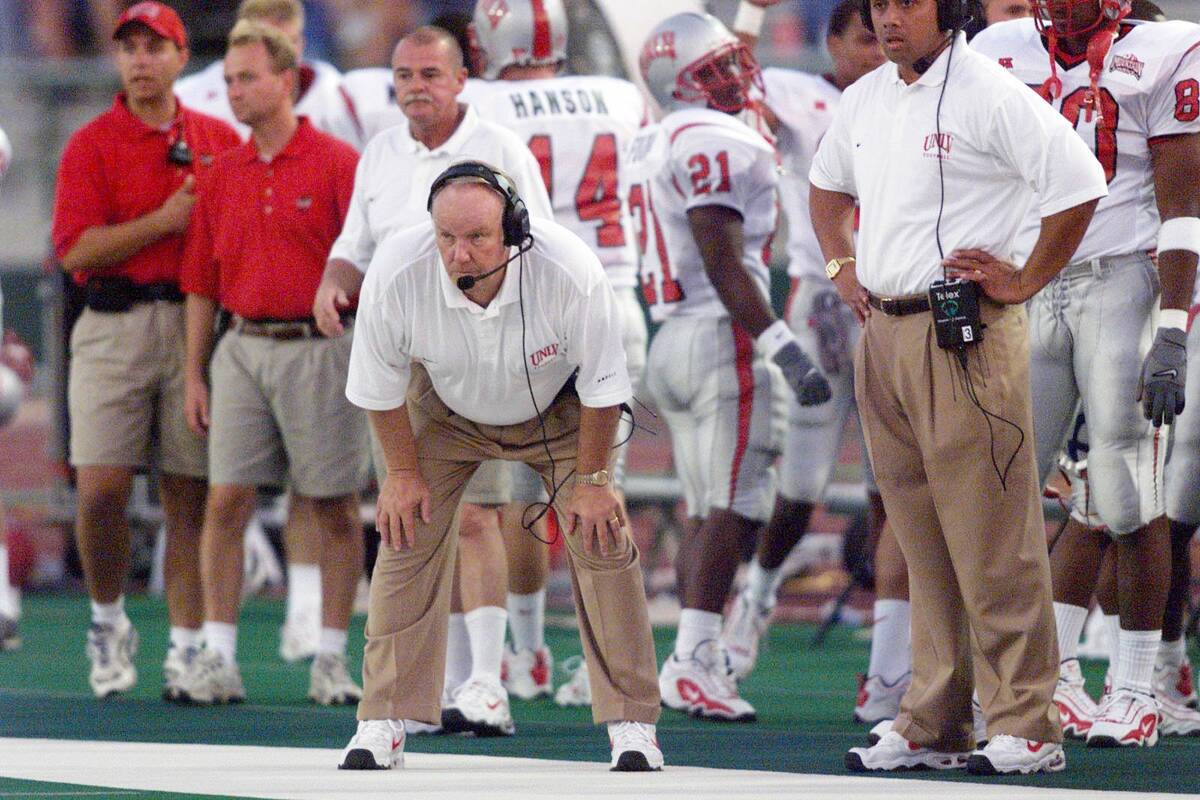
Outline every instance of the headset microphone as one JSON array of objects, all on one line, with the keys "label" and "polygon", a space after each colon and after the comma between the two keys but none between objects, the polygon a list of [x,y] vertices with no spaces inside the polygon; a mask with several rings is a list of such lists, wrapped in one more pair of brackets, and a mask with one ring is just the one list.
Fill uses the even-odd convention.
[{"label": "headset microphone", "polygon": [[482,274],[473,276],[469,275],[461,276],[456,279],[456,285],[459,290],[465,292],[470,290],[478,283],[503,269],[510,263],[528,251],[533,246],[532,237],[525,243],[523,243],[516,253],[498,266]]}]

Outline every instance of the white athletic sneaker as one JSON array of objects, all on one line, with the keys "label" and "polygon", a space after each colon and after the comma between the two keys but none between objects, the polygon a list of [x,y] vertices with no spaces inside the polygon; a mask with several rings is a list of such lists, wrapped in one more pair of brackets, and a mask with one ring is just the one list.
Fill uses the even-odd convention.
[{"label": "white athletic sneaker", "polygon": [[181,681],[191,661],[199,651],[199,647],[191,646],[186,648],[169,645],[163,665],[163,681],[162,698],[169,702],[185,702],[182,694]]},{"label": "white athletic sneaker", "polygon": [[310,682],[308,698],[317,704],[327,706],[348,705],[356,703],[362,698],[362,691],[349,675],[347,668],[345,654],[321,653],[314,658],[310,668]]},{"label": "white athletic sneaker", "polygon": [[941,753],[910,742],[898,733],[889,729],[874,746],[852,748],[847,752],[844,762],[846,768],[853,772],[929,769],[943,770],[963,768],[970,753]]},{"label": "white athletic sneaker", "polygon": [[506,643],[503,650],[501,674],[502,684],[509,694],[523,700],[531,700],[542,697],[549,697],[553,692],[552,677],[553,669],[553,657],[548,647],[544,646],[536,650],[526,649],[514,651],[510,643]]},{"label": "white athletic sneaker", "polygon": [[478,679],[466,682],[454,692],[454,707],[442,709],[442,723],[447,732],[470,732],[480,737],[512,736],[516,731],[511,715],[507,693],[500,684]]},{"label": "white athletic sneaker", "polygon": [[591,690],[586,661],[580,656],[572,656],[564,661],[561,666],[568,678],[566,682],[559,686],[554,697],[555,704],[564,707],[590,706],[592,701]]},{"label": "white athletic sneaker", "polygon": [[1152,747],[1158,742],[1160,717],[1158,703],[1153,696],[1125,688],[1117,688],[1104,699],[1087,737],[1087,746],[1092,747]]},{"label": "white athletic sneaker", "polygon": [[859,685],[853,717],[856,722],[873,725],[881,720],[893,719],[898,715],[901,699],[911,684],[911,672],[909,672],[890,685],[879,676],[860,676]]},{"label": "white athletic sneaker", "polygon": [[[0,614],[0,652],[16,650],[20,647],[21,641],[16,620],[10,617]],[[1,587],[0,591],[4,591]]]},{"label": "white athletic sneaker", "polygon": [[203,705],[244,702],[246,696],[237,662],[227,663],[220,653],[208,648],[202,648],[190,661],[179,682],[180,702]]},{"label": "white athletic sneaker", "polygon": [[403,767],[403,747],[406,736],[404,724],[399,721],[387,720],[359,720],[356,732],[344,750],[342,760],[338,768],[342,770],[380,770]]},{"label": "white athletic sneaker", "polygon": [[883,736],[892,730],[894,720],[886,719],[875,724],[870,730],[867,737],[868,745],[873,746],[879,742]]},{"label": "white athletic sneaker", "polygon": [[320,632],[320,621],[317,614],[302,612],[286,619],[280,630],[280,641],[279,652],[280,658],[287,662],[292,663],[315,657],[318,648]]},{"label": "white athletic sneaker", "polygon": [[1177,666],[1156,666],[1154,675],[1153,684],[1155,695],[1160,701],[1165,703],[1168,699],[1179,705],[1187,706],[1194,709],[1198,707],[1197,694],[1193,680],[1193,674],[1191,664],[1186,660],[1181,664]]},{"label": "white athletic sneaker", "polygon": [[1076,738],[1086,738],[1099,712],[1099,706],[1086,692],[1082,673],[1077,659],[1071,659],[1061,663],[1053,699],[1058,709],[1064,735]]},{"label": "white athletic sneaker", "polygon": [[661,770],[664,764],[664,758],[657,742],[655,725],[630,721],[620,721],[607,723],[611,749],[610,771],[619,772],[640,772]]},{"label": "white athletic sneaker", "polygon": [[91,623],[87,633],[86,653],[91,662],[89,682],[94,693],[100,699],[132,689],[137,679],[137,671],[132,661],[137,652],[139,636],[126,616],[114,625]]},{"label": "white athletic sneaker", "polygon": [[1178,702],[1172,695],[1156,695],[1156,699],[1159,705],[1160,715],[1160,731],[1161,735],[1184,736],[1200,736],[1200,712],[1184,704]]},{"label": "white athletic sneaker", "polygon": [[673,653],[664,662],[659,678],[662,705],[700,718],[718,721],[747,722],[755,721],[756,713],[753,707],[739,696],[736,679],[729,665],[728,657],[718,640],[709,639],[698,644],[690,658],[680,659]]},{"label": "white athletic sneaker", "polygon": [[721,635],[721,641],[728,655],[730,664],[735,676],[739,680],[746,678],[752,671],[756,663],[761,639],[768,627],[774,610],[774,606],[761,607],[751,599],[747,592],[743,591],[737,595]]},{"label": "white athletic sneaker", "polygon": [[986,746],[970,755],[966,763],[967,772],[974,775],[990,775],[1048,773],[1062,771],[1066,765],[1065,755],[1061,744],[1048,742],[1037,742],[1005,734],[999,734],[991,738]]}]

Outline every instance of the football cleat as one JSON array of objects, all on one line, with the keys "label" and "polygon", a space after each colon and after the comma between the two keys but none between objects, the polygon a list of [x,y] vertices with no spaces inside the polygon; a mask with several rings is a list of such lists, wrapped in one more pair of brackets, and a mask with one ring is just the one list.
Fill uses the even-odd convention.
[{"label": "football cleat", "polygon": [[1088,734],[1086,743],[1090,747],[1152,747],[1158,742],[1160,715],[1158,703],[1153,696],[1125,688],[1118,688],[1104,698]]},{"label": "football cleat", "polygon": [[1195,709],[1200,705],[1197,700],[1197,695],[1193,679],[1191,664],[1186,660],[1177,666],[1161,665],[1156,666],[1153,680],[1154,694],[1162,702],[1170,700],[1179,705],[1183,705]]},{"label": "football cleat", "polygon": [[607,726],[610,740],[611,752],[610,771],[619,772],[640,772],[661,770],[664,763],[663,755],[657,743],[655,725],[630,721],[609,722]]},{"label": "football cleat", "polygon": [[314,658],[310,668],[310,685],[307,698],[316,703],[325,706],[348,705],[356,703],[362,698],[362,691],[349,675],[347,668],[345,655],[334,653],[320,653]]},{"label": "football cleat", "polygon": [[312,612],[301,612],[287,618],[280,630],[280,641],[279,652],[280,658],[289,663],[293,663],[315,657],[318,648],[320,632],[320,621],[318,615]]},{"label": "football cleat", "polygon": [[91,663],[89,682],[94,693],[100,699],[132,689],[137,679],[137,671],[132,661],[137,652],[139,636],[126,616],[114,624],[92,623],[88,628],[86,651]]},{"label": "football cleat", "polygon": [[887,683],[879,676],[859,676],[859,685],[854,713],[854,721],[871,725],[886,719],[894,719],[899,713],[900,701],[911,683],[911,672],[908,672],[891,684]]},{"label": "football cleat", "polygon": [[940,770],[957,769],[965,766],[969,752],[941,753],[921,746],[909,741],[889,728],[876,743],[869,747],[850,748],[845,757],[844,764],[849,771],[856,772],[931,769]]},{"label": "football cleat", "polygon": [[501,685],[488,680],[474,679],[466,682],[454,692],[454,706],[442,710],[442,725],[447,733],[473,733],[479,737],[513,736],[516,730],[511,715],[507,693]]},{"label": "football cleat", "polygon": [[344,750],[342,760],[338,768],[342,770],[383,770],[403,766],[403,748],[406,736],[404,724],[398,721],[384,720],[359,720],[356,732]]},{"label": "football cleat", "polygon": [[681,659],[673,652],[664,663],[658,680],[663,705],[703,719],[734,722],[752,722],[757,718],[754,708],[739,696],[736,680],[730,667],[726,653],[718,640],[710,639],[699,643],[690,658]]},{"label": "football cleat", "polygon": [[1082,673],[1077,659],[1070,659],[1061,663],[1053,700],[1058,709],[1064,735],[1075,738],[1086,738],[1099,711],[1099,706],[1086,692]]},{"label": "football cleat", "polygon": [[731,667],[737,679],[744,679],[751,673],[756,663],[760,641],[767,629],[774,610],[773,606],[764,607],[756,604],[744,590],[737,595],[721,635],[721,640],[728,654]]},{"label": "football cleat", "polygon": [[198,646],[180,647],[170,644],[163,665],[163,681],[162,698],[169,702],[185,702],[182,694],[181,681],[191,661],[199,651]]},{"label": "football cleat", "polygon": [[590,706],[592,701],[591,690],[586,661],[580,656],[572,656],[564,661],[561,666],[569,679],[556,690],[554,698],[556,704],[563,707]]},{"label": "football cleat", "polygon": [[544,646],[536,650],[526,649],[514,651],[509,643],[504,646],[501,673],[503,686],[509,694],[523,700],[531,700],[552,695],[553,691],[552,677],[553,669],[553,657],[548,647]]},{"label": "football cleat", "polygon": [[999,734],[991,738],[986,746],[977,750],[968,757],[966,764],[967,772],[974,775],[997,775],[1046,773],[1062,771],[1066,765],[1065,755],[1061,744],[1050,742],[1037,742],[1006,734]]},{"label": "football cleat", "polygon": [[246,698],[245,692],[237,662],[227,663],[222,655],[214,650],[203,648],[192,657],[179,681],[179,702],[202,705],[244,702]]}]

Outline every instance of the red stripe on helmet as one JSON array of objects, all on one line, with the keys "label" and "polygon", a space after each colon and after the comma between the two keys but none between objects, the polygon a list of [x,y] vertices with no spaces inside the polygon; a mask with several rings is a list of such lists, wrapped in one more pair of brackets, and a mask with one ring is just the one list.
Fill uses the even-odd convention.
[{"label": "red stripe on helmet", "polygon": [[533,31],[532,54],[534,60],[541,60],[548,59],[552,53],[552,39],[549,15],[546,10],[544,0],[530,0],[533,13]]}]

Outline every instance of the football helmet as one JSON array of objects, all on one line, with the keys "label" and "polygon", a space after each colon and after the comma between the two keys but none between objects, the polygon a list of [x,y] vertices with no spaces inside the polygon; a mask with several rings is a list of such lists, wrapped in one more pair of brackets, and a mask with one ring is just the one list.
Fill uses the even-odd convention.
[{"label": "football helmet", "polygon": [[[1031,0],[1033,8],[1035,24],[1041,32],[1047,33],[1052,29],[1056,37],[1070,37],[1082,35],[1103,28],[1115,29],[1116,25],[1131,13],[1131,0]],[[1096,8],[1096,16],[1092,18],[1077,10],[1090,6]]]},{"label": "football helmet", "polygon": [[477,0],[469,33],[470,42],[480,62],[477,66],[486,79],[495,80],[504,68],[511,65],[530,66],[557,65],[565,62],[567,55],[567,15],[561,0]]},{"label": "football helmet", "polygon": [[707,107],[728,113],[737,113],[751,105],[750,87],[763,91],[760,67],[750,50],[718,20],[709,14],[686,12],[668,18],[655,27],[645,42],[639,61],[640,72],[656,101],[667,111],[688,107]]}]

